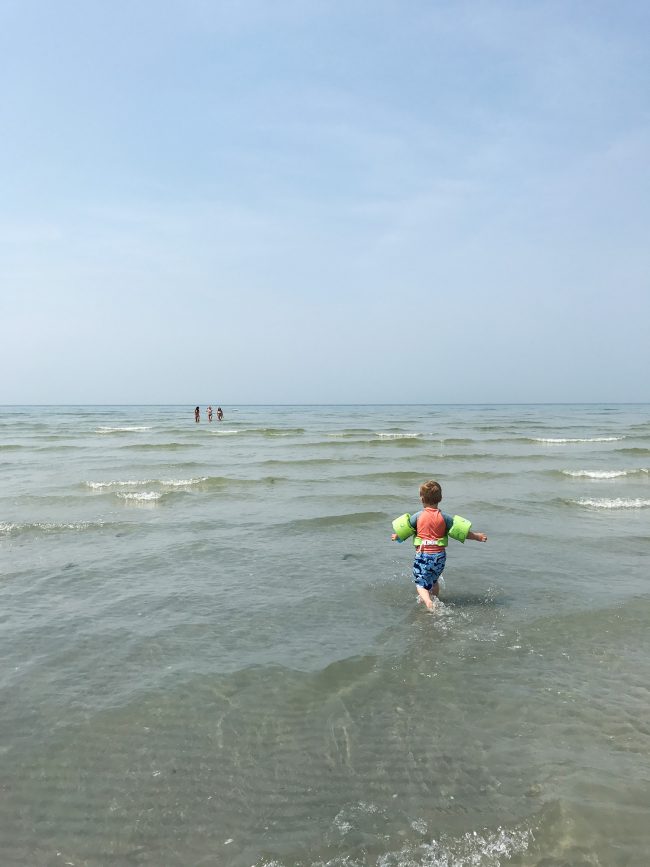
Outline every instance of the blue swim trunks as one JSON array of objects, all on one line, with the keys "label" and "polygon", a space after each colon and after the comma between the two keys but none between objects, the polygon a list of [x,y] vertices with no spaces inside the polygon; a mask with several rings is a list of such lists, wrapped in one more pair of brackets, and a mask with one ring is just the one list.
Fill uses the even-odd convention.
[{"label": "blue swim trunks", "polygon": [[446,550],[433,553],[416,553],[413,566],[413,581],[417,585],[429,590],[436,584],[444,569],[446,561]]}]

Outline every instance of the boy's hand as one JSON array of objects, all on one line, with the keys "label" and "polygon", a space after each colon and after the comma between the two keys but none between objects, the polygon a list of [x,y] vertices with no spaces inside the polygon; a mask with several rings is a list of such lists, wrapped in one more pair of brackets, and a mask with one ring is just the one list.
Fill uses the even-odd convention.
[{"label": "boy's hand", "polygon": [[467,538],[476,541],[483,542],[487,542],[487,534],[480,532],[469,531]]},{"label": "boy's hand", "polygon": [[392,541],[396,541],[398,537],[397,538],[397,534],[393,533],[392,535],[391,533],[391,539]]}]

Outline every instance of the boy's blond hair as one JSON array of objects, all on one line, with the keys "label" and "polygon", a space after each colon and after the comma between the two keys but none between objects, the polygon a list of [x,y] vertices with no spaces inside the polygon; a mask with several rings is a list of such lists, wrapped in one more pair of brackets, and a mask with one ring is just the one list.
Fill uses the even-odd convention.
[{"label": "boy's blond hair", "polygon": [[442,490],[440,484],[434,480],[430,480],[425,482],[420,486],[419,493],[421,499],[425,506],[437,506],[440,502],[442,498]]}]

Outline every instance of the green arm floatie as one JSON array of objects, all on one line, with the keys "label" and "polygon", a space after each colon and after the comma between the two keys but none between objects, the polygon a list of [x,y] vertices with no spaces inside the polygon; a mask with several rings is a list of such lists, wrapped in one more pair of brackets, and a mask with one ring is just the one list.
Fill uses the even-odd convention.
[{"label": "green arm floatie", "polygon": [[392,525],[394,533],[396,534],[400,542],[405,540],[415,534],[415,530],[410,524],[410,514],[406,513],[393,520]]},{"label": "green arm floatie", "polygon": [[453,523],[448,533],[450,537],[462,543],[464,543],[471,529],[471,522],[468,520],[456,514],[453,519]]}]

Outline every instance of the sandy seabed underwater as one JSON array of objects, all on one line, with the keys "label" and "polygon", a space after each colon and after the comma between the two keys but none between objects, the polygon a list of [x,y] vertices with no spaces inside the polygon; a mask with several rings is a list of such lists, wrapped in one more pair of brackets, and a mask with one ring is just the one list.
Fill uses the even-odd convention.
[{"label": "sandy seabed underwater", "polygon": [[[194,423],[193,407],[7,407],[0,409],[0,701],[0,864],[7,867],[134,865],[244,867],[502,867],[630,867],[650,864],[650,572],[650,405],[224,407],[224,421]],[[450,542],[440,608],[432,615],[418,604],[411,579],[412,545],[390,543],[391,518],[418,509],[418,484],[429,477],[442,482],[444,511],[464,515],[489,536],[488,544]]]}]

